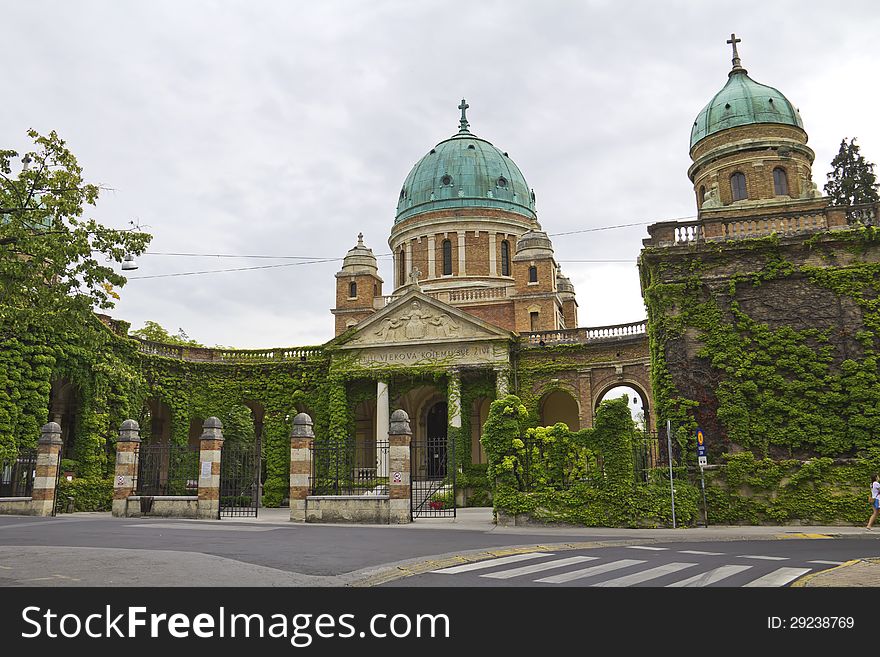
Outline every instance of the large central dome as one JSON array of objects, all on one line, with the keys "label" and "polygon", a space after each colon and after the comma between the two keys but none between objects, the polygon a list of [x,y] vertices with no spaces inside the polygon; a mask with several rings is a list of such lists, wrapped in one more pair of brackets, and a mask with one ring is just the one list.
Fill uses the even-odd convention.
[{"label": "large central dome", "polygon": [[463,100],[460,106],[462,113],[459,133],[438,144],[413,167],[406,179],[400,192],[395,223],[416,215],[440,209],[471,207],[499,208],[517,213],[536,220],[534,197],[519,169],[506,153],[470,132],[465,112],[468,106]]}]

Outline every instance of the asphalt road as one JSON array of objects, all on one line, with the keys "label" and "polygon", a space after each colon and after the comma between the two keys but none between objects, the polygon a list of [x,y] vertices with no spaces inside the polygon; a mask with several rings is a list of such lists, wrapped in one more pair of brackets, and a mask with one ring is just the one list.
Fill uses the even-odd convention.
[{"label": "asphalt road", "polygon": [[[454,575],[428,572],[462,561],[497,557],[509,548],[554,554],[536,561],[588,556],[599,560],[580,563],[570,570],[628,559],[643,562],[634,565],[643,570],[669,563],[695,564],[682,567],[679,579],[724,566],[750,565],[718,584],[736,586],[738,582],[766,574],[769,566],[819,570],[833,565],[807,562],[821,560],[839,562],[877,554],[875,536],[847,536],[829,540],[799,540],[771,541],[759,536],[746,542],[681,542],[682,535],[659,530],[653,536],[620,530],[532,529],[519,533],[484,524],[466,528],[447,526],[341,526],[262,522],[196,521],[145,518],[129,519],[112,518],[107,514],[78,514],[48,519],[0,515],[0,586],[344,586],[348,585],[441,586],[544,586],[532,577],[490,578],[481,576],[500,569],[476,570]],[[638,550],[625,544],[663,545],[656,536],[675,539],[674,550]],[[739,555],[776,556],[780,561],[755,559],[743,561]],[[570,581],[566,586],[589,586],[599,578]],[[673,554],[688,549],[722,554],[716,555]],[[557,549],[568,541],[567,548],[593,546],[591,550]],[[661,585],[668,580],[656,579],[639,585]],[[419,560],[428,567],[411,568],[407,565]],[[548,569],[547,576],[559,573]]]}]

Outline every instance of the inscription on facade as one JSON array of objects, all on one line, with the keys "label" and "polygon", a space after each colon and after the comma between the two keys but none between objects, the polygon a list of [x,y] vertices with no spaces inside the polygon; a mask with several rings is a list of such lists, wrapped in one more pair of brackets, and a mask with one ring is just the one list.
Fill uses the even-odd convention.
[{"label": "inscription on facade", "polygon": [[505,362],[509,359],[506,345],[491,344],[489,345],[457,345],[453,346],[389,348],[382,350],[371,350],[360,353],[358,359],[363,365],[376,364],[398,364],[447,363],[456,365],[465,364],[479,364]]}]

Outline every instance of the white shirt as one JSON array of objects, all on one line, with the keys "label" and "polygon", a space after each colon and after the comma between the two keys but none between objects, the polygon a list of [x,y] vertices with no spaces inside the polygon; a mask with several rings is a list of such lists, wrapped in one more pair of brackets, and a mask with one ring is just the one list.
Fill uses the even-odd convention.
[{"label": "white shirt", "polygon": [[880,497],[880,482],[873,482],[871,488],[871,496],[872,500]]}]

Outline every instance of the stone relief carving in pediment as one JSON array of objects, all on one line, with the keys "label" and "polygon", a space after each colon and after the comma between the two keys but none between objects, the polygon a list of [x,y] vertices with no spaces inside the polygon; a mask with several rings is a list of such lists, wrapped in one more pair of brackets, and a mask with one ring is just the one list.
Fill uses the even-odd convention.
[{"label": "stone relief carving in pediment", "polygon": [[439,338],[456,338],[461,336],[461,328],[458,323],[447,314],[440,312],[435,312],[431,309],[423,309],[420,301],[414,300],[396,316],[384,318],[380,327],[371,332],[378,337],[380,342],[392,342],[404,340],[409,340]]}]

